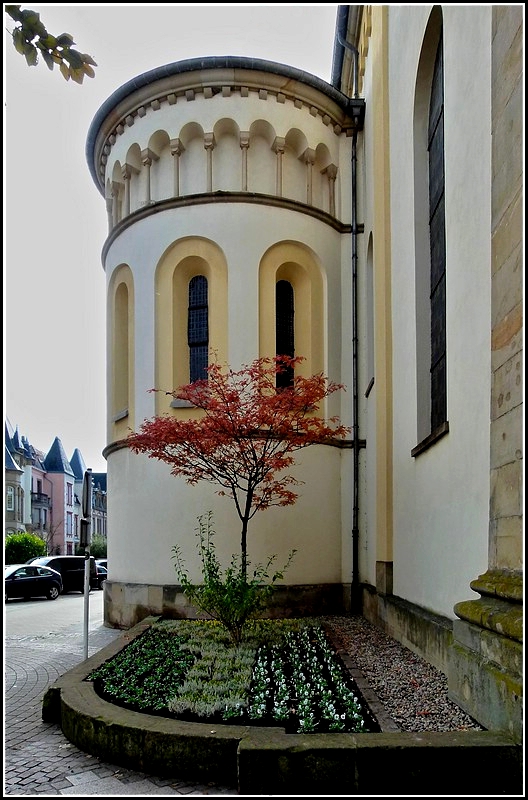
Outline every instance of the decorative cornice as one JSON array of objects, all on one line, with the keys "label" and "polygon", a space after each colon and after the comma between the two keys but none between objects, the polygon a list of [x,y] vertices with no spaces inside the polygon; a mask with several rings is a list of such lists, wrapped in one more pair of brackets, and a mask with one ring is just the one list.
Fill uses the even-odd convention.
[{"label": "decorative cornice", "polygon": [[249,97],[250,93],[256,93],[259,98],[268,101],[273,97],[278,103],[292,102],[296,108],[307,108],[311,116],[319,116],[324,125],[332,127],[336,135],[343,133],[349,135],[362,124],[364,101],[351,99],[323,80],[303,71],[278,63],[240,57],[210,57],[177,62],[144,73],[116,90],[99,109],[90,126],[86,148],[86,155],[90,172],[101,193],[104,194],[104,175],[107,159],[117,138],[139,118],[144,117],[149,109],[158,110],[165,104],[172,105],[181,101],[193,101],[200,93],[205,99],[217,96],[228,98],[236,92],[241,97]]},{"label": "decorative cornice", "polygon": [[[121,221],[115,225],[104,244],[102,254],[103,264],[111,244],[130,226],[154,214],[173,209],[205,204],[222,203],[239,203],[263,205],[292,210],[315,218],[328,225],[341,234],[351,233],[353,226],[341,222],[325,211],[298,201],[274,195],[246,192],[215,191],[169,198],[151,203],[132,212]],[[363,226],[359,225],[358,230],[361,234]]]},{"label": "decorative cornice", "polygon": [[[128,444],[126,439],[120,439],[108,444],[102,452],[103,457],[107,460],[109,455],[122,449],[128,449]],[[355,443],[350,439],[330,439],[319,443],[322,446],[329,446],[344,449],[353,449]],[[359,440],[359,447],[363,449],[366,447],[366,440]]]}]

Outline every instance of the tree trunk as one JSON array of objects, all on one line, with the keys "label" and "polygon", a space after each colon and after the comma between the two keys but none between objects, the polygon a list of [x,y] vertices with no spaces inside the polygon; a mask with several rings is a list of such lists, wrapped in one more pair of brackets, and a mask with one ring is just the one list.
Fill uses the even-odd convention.
[{"label": "tree trunk", "polygon": [[247,532],[251,508],[253,491],[248,490],[246,497],[245,509],[242,519],[241,546],[241,560],[242,574],[245,581],[247,577]]},{"label": "tree trunk", "polygon": [[241,546],[241,559],[242,573],[244,580],[246,580],[247,574],[247,536],[248,520],[245,516],[242,521]]}]

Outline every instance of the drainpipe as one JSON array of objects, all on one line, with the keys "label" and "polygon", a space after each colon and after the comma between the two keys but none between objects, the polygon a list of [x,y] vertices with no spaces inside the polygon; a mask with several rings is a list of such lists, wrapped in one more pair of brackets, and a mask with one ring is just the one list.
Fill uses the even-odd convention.
[{"label": "drainpipe", "polygon": [[353,131],[352,148],[352,289],[352,337],[353,381],[353,515],[352,530],[353,564],[351,596],[351,613],[361,613],[362,607],[359,580],[359,452],[360,448],[359,433],[358,350],[358,311],[357,264],[358,260],[357,249],[357,186],[356,182],[357,140],[357,129]]},{"label": "drainpipe", "polygon": [[[352,427],[353,439],[353,507],[352,530],[352,559],[351,598],[351,613],[360,614],[362,610],[359,575],[359,453],[360,449],[359,430],[358,352],[358,311],[357,264],[358,260],[357,249],[358,226],[357,221],[357,125],[353,132],[351,157],[352,225],[352,341],[353,423]],[[352,53],[353,63],[354,98],[359,99],[358,82],[358,50],[344,39],[337,30],[336,37],[340,45]]]}]

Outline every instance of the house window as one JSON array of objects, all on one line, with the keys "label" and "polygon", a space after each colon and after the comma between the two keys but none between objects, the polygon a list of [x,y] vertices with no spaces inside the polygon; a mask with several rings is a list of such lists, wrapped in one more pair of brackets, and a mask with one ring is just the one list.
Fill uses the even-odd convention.
[{"label": "house window", "polygon": [[[276,352],[277,356],[287,356],[294,357],[294,296],[293,287],[289,281],[283,280],[279,280],[276,284]],[[276,383],[278,389],[293,385],[294,373],[293,368],[288,367],[285,371],[277,374]]]},{"label": "house window", "polygon": [[445,236],[444,179],[444,138],[443,61],[443,50],[441,38],[437,51],[433,76],[429,112],[428,141],[429,165],[429,230],[430,252],[430,327],[431,349],[430,380],[431,402],[431,432],[436,431],[447,419],[446,325],[446,259]]},{"label": "house window", "polygon": [[71,512],[67,512],[66,519],[67,526],[66,531],[67,536],[71,537],[73,534],[73,515]]},{"label": "house window", "polygon": [[72,506],[73,502],[73,485],[69,483],[67,483],[67,504]]},{"label": "house window", "polygon": [[14,490],[12,486],[8,486],[6,489],[6,511],[14,511]]},{"label": "house window", "polygon": [[190,383],[207,378],[208,354],[208,343],[209,339],[208,326],[208,286],[207,279],[202,275],[197,275],[190,280],[189,285],[188,328],[188,343],[190,359]]}]

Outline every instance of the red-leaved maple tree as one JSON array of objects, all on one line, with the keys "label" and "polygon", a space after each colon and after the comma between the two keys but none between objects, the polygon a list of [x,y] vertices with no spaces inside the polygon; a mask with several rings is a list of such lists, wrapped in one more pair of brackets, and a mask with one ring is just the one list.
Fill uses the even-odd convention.
[{"label": "red-leaved maple tree", "polygon": [[[218,494],[232,498],[242,524],[241,539],[241,564],[244,577],[247,569],[247,534],[249,521],[257,512],[273,506],[287,506],[295,503],[297,495],[291,487],[299,483],[292,474],[283,474],[294,462],[293,453],[305,447],[345,436],[350,429],[340,424],[335,416],[326,421],[316,414],[322,400],[345,386],[330,381],[321,374],[303,377],[293,372],[303,357],[259,358],[237,371],[214,362],[207,369],[207,377],[166,393],[204,411],[198,418],[181,420],[169,415],[157,416],[142,423],[139,431],[129,435],[127,443],[131,450],[170,464],[172,475],[184,477],[192,486],[203,480],[221,486]],[[289,386],[277,389],[277,375],[287,373],[296,375]]]}]

